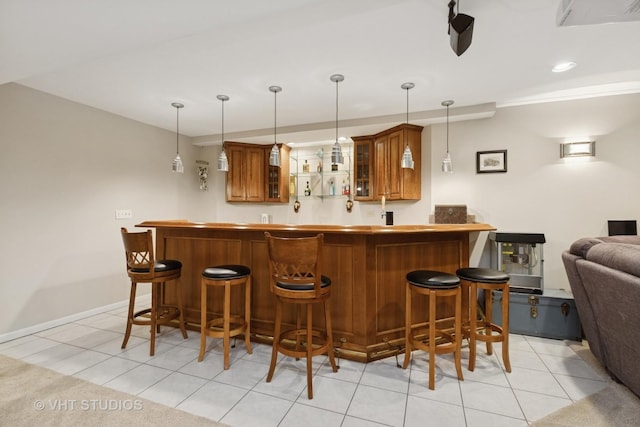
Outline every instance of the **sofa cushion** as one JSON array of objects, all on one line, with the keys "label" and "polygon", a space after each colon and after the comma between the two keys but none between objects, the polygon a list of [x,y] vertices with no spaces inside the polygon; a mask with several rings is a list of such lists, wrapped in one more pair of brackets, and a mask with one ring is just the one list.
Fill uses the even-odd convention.
[{"label": "sofa cushion", "polygon": [[598,244],[603,243],[603,240],[596,238],[581,238],[574,242],[570,247],[569,252],[574,255],[578,256],[582,258],[586,258],[587,253],[593,246]]},{"label": "sofa cushion", "polygon": [[586,255],[587,260],[618,270],[622,271],[635,276],[640,277],[640,245],[624,243],[604,243],[602,244],[593,246],[588,251]]},{"label": "sofa cushion", "polygon": [[611,236],[599,237],[598,239],[604,242],[621,243],[640,245],[640,236],[634,235],[617,235],[615,236]]}]

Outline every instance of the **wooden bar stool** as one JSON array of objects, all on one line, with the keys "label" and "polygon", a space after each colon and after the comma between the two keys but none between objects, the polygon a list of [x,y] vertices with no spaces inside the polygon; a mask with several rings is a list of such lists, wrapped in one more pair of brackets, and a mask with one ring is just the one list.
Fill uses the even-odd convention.
[{"label": "wooden bar stool", "polygon": [[[405,324],[405,356],[403,366],[405,370],[410,362],[412,347],[429,352],[429,389],[435,390],[435,358],[436,354],[454,353],[454,357],[458,380],[463,380],[461,365],[461,326],[462,320],[460,279],[456,276],[438,271],[424,270],[416,270],[407,274]],[[412,293],[429,296],[429,316],[428,343],[423,342],[413,334],[412,313]],[[455,304],[454,331],[453,335],[436,327],[436,307],[437,298],[455,296]],[[443,338],[445,342],[440,344],[436,343],[437,338]]]},{"label": "wooden bar stool", "polygon": [[[313,399],[312,374],[312,357],[327,353],[333,372],[337,372],[334,354],[330,307],[331,279],[321,274],[323,234],[312,237],[292,238],[275,237],[265,231],[269,258],[270,282],[270,290],[276,297],[276,307],[273,344],[271,363],[266,381],[271,382],[275,369],[278,352],[297,359],[306,357],[308,399]],[[283,302],[306,307],[306,325],[302,327],[299,309],[297,311],[296,327],[285,331],[281,330],[282,310]],[[313,327],[313,304],[322,303],[324,307],[325,331]]]},{"label": "wooden bar stool", "polygon": [[[150,356],[154,355],[156,333],[160,332],[160,325],[170,325],[176,318],[184,339],[188,337],[183,316],[182,293],[180,282],[182,263],[177,260],[167,259],[159,260],[155,259],[152,231],[129,233],[126,228],[121,227],[121,235],[124,243],[127,267],[127,273],[131,281],[130,296],[125,335],[121,348],[125,349],[130,336],[132,325],[150,325]],[[151,283],[152,288],[151,297],[151,307],[134,312],[137,283]],[[163,300],[166,282],[175,280],[177,305],[164,304]]]},{"label": "wooden bar stool", "polygon": [[[242,265],[221,265],[205,268],[202,273],[201,284],[201,333],[200,350],[198,359],[199,363],[203,360],[206,348],[206,337],[209,336],[223,339],[224,369],[229,369],[230,338],[244,333],[245,346],[248,353],[252,354],[250,339],[251,297],[251,273],[250,268]],[[207,290],[209,286],[224,287],[223,317],[215,317],[211,320],[207,320]],[[231,314],[231,286],[245,285],[244,303],[245,301],[244,317]]]},{"label": "wooden bar stool", "polygon": [[[502,342],[502,357],[506,372],[511,372],[508,347],[509,339],[509,275],[498,270],[487,268],[463,268],[456,271],[457,276],[462,280],[463,286],[468,292],[470,288],[469,341],[470,350],[469,363],[469,371],[475,370],[476,349],[476,339],[486,343],[487,354],[492,355],[492,342]],[[492,312],[492,294],[494,290],[502,291],[502,326],[493,323]],[[478,288],[484,291],[484,318],[478,321]]]}]

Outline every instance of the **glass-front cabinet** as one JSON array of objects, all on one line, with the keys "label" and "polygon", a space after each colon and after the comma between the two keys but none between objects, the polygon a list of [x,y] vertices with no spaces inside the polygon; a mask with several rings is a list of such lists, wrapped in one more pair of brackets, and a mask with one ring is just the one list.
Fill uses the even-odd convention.
[{"label": "glass-front cabinet", "polygon": [[372,200],[373,193],[372,178],[372,162],[373,140],[368,137],[354,138],[354,162],[355,168],[354,185],[355,183],[354,196],[354,200]]},{"label": "glass-front cabinet", "polygon": [[265,150],[265,163],[267,168],[266,185],[266,192],[265,194],[267,202],[276,202],[285,203],[289,201],[289,185],[290,147],[283,144],[278,144],[280,149],[281,167],[269,165],[269,157],[272,149]]},{"label": "glass-front cabinet", "polygon": [[[355,180],[356,187],[353,199],[361,201],[381,200],[383,195],[387,201],[398,200],[421,200],[421,147],[422,131],[423,127],[404,123],[372,135],[353,137],[355,154],[354,162]],[[404,151],[408,146],[411,151],[414,162],[414,168],[401,168],[401,161]]]}]

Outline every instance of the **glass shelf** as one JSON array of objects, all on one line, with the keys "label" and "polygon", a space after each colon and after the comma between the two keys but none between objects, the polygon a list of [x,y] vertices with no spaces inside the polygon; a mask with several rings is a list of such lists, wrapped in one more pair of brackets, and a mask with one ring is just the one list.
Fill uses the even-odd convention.
[{"label": "glass shelf", "polygon": [[[296,148],[292,151],[290,180],[295,181],[295,187],[291,194],[291,199],[318,198],[342,198],[351,196],[343,192],[343,185],[349,187],[350,191],[353,187],[350,170],[351,164],[351,144],[343,144],[343,151],[345,159],[345,164],[337,165],[338,170],[331,170],[332,166],[330,160],[331,146],[312,146]],[[311,191],[311,196],[305,196],[307,182]],[[332,180],[335,193],[332,195],[331,186]],[[304,171],[306,164],[309,170]]]}]

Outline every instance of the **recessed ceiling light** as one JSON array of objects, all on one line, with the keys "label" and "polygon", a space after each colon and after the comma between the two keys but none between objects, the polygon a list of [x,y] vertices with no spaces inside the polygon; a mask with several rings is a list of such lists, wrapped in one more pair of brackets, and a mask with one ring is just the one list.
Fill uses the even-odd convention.
[{"label": "recessed ceiling light", "polygon": [[567,71],[575,67],[577,63],[573,62],[566,62],[558,64],[552,68],[552,72],[558,73]]}]

